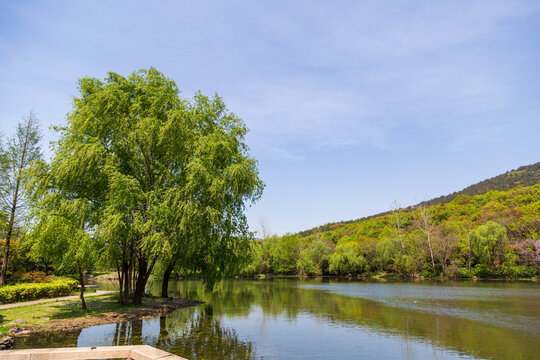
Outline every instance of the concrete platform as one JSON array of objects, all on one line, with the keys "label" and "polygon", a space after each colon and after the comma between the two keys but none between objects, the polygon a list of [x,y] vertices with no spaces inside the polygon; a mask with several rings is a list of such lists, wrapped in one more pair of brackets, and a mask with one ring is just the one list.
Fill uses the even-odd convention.
[{"label": "concrete platform", "polygon": [[141,345],[137,346],[108,346],[90,347],[68,348],[29,349],[11,350],[0,351],[0,360],[75,360],[98,359],[106,359],[151,360],[186,360],[186,359],[169,353],[147,345]]}]

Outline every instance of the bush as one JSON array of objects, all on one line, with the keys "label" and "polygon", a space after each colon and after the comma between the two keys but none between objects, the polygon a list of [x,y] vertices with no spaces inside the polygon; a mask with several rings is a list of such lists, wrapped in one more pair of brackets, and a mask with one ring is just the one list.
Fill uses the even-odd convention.
[{"label": "bush", "polygon": [[361,273],[367,270],[367,262],[363,256],[362,256],[360,247],[358,243],[349,241],[349,242],[342,243],[337,245],[335,253],[330,256],[329,263],[329,272],[338,273],[342,275],[349,273]]},{"label": "bush", "polygon": [[321,240],[317,240],[300,252],[300,256],[297,262],[297,270],[299,274],[312,275],[321,275],[327,272],[329,264],[329,258],[333,251],[330,246]]},{"label": "bush", "polygon": [[473,275],[473,270],[472,268],[470,272],[467,267],[459,267],[457,271],[456,276],[458,278],[471,278]]},{"label": "bush", "polygon": [[492,278],[500,276],[495,268],[485,264],[476,264],[472,270],[473,275],[479,278]]},{"label": "bush", "polygon": [[40,271],[34,270],[36,271],[26,272],[17,272],[12,275],[11,280],[20,283],[46,283],[51,281],[51,276],[48,275],[42,271]]},{"label": "bush", "polygon": [[518,278],[529,278],[534,276],[536,272],[534,267],[530,266],[520,265],[511,265],[503,264],[502,267],[502,274],[506,277],[517,279]]},{"label": "bush", "polygon": [[8,285],[0,288],[0,304],[4,304],[25,301],[69,295],[76,289],[78,282],[71,279],[59,278],[47,283],[24,283],[13,285]]},{"label": "bush", "polygon": [[425,269],[420,272],[419,276],[431,278],[436,277],[435,273],[429,270]]}]

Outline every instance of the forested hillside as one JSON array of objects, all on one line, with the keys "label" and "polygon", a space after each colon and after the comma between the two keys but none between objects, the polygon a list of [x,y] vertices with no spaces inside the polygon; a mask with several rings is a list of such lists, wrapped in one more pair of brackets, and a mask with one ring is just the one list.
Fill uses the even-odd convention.
[{"label": "forested hillside", "polygon": [[[426,201],[423,204],[428,206],[450,202],[460,195],[469,195],[471,196],[483,194],[491,190],[506,190],[518,186],[529,186],[540,183],[540,162],[520,167],[519,168],[476,183],[467,187],[462,190]],[[306,236],[313,233],[322,232],[352,223],[388,214],[390,212],[385,212],[354,220],[342,221],[333,223],[329,223],[318,227],[300,232],[300,236]],[[417,205],[413,205],[406,208],[406,210],[413,210]]]},{"label": "forested hillside", "polygon": [[331,224],[303,233],[269,237],[253,244],[254,258],[245,273],[303,274],[336,274],[341,275],[373,273],[383,273],[407,276],[426,276],[443,275],[451,277],[504,277],[513,278],[538,276],[540,269],[540,163],[536,163],[475,184],[457,193],[435,199],[406,209],[401,209],[352,222]]},{"label": "forested hillside", "polygon": [[469,195],[471,196],[483,194],[491,190],[507,190],[519,186],[529,186],[540,183],[540,161],[534,164],[520,167],[515,170],[509,171],[503,174],[487,179],[467,187],[460,191],[433,199],[427,202],[428,205],[433,205],[441,203],[446,203],[451,201],[460,195]]}]

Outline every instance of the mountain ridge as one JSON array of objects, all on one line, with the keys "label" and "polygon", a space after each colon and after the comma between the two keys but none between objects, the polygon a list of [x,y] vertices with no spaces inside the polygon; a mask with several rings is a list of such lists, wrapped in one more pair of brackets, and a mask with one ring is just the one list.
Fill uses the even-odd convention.
[{"label": "mountain ridge", "polygon": [[[447,195],[443,195],[402,209],[408,211],[412,210],[421,205],[431,206],[439,204],[449,203],[460,195],[474,196],[483,194],[492,191],[503,191],[518,186],[530,186],[540,182],[540,161],[529,165],[524,165],[517,168],[484,180],[468,186],[461,190]],[[391,211],[387,211],[356,219],[329,223],[296,233],[303,237],[316,233],[323,232],[333,229],[339,228],[345,225],[370,219],[381,216],[387,215]]]}]

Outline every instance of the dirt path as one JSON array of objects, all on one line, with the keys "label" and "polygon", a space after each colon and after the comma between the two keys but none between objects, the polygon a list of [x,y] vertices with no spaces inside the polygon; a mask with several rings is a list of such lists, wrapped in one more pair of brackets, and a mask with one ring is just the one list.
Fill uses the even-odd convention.
[{"label": "dirt path", "polygon": [[[36,304],[51,302],[67,300],[79,299],[81,295],[73,295],[69,296],[54,298],[41,299],[32,301],[22,302],[0,305],[0,310],[8,309],[23,306],[35,305]],[[85,294],[85,298],[90,297],[111,294],[116,292],[114,291],[108,291],[98,290],[95,292]]]}]

